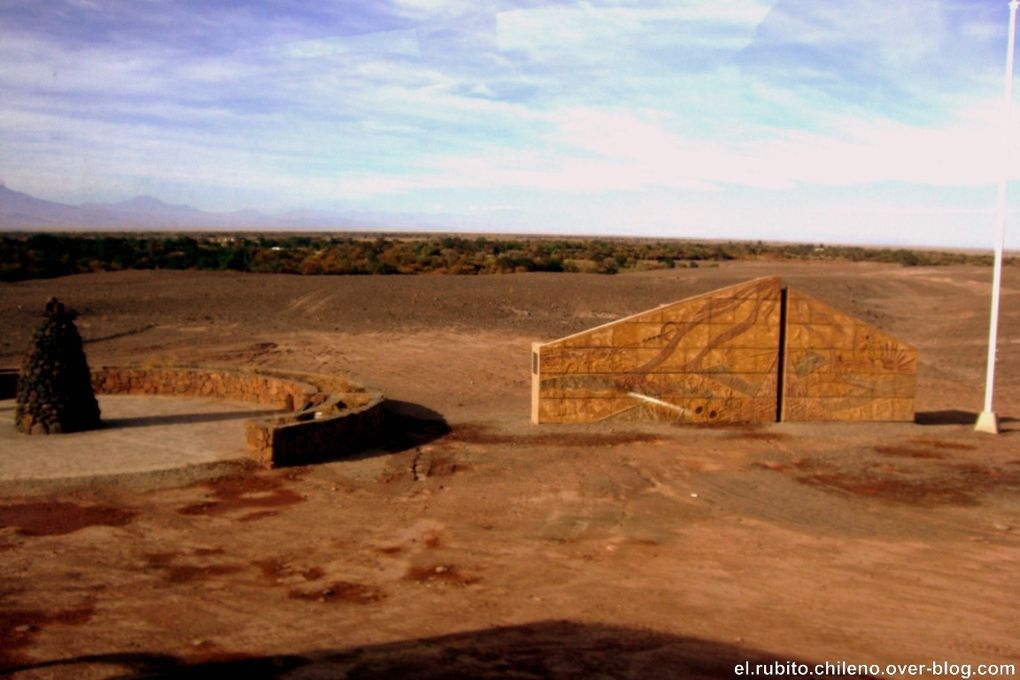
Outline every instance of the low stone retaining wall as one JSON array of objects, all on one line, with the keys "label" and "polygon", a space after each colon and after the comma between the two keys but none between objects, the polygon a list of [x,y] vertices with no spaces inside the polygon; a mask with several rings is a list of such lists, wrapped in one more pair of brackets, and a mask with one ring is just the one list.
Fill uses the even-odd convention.
[{"label": "low stone retaining wall", "polygon": [[171,396],[189,396],[250,402],[288,410],[288,414],[246,421],[246,441],[249,455],[265,467],[305,464],[338,458],[355,453],[376,443],[383,427],[384,415],[382,394],[365,388],[355,382],[333,376],[264,370],[249,372],[191,367],[103,367],[92,371],[92,382],[96,394],[145,394]]},{"label": "low stone retaining wall", "polygon": [[103,367],[92,371],[92,381],[95,392],[105,394],[143,394],[173,396],[191,396],[249,402],[297,411],[325,401],[328,396],[312,385],[300,380],[259,373],[183,367]]},{"label": "low stone retaining wall", "polygon": [[329,399],[321,405],[292,415],[250,420],[246,423],[246,437],[249,454],[266,467],[307,464],[352,454],[374,445],[378,440],[384,425],[383,399],[381,394],[369,392],[348,392],[329,395]]}]

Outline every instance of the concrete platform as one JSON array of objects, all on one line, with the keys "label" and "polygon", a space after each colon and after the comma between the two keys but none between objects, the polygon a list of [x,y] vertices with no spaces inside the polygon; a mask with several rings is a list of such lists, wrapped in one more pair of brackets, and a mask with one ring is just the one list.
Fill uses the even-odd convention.
[{"label": "concrete platform", "polygon": [[177,397],[123,395],[98,395],[104,427],[93,431],[55,435],[25,435],[16,431],[13,424],[15,403],[12,399],[0,400],[0,481],[49,480],[153,472],[239,459],[246,457],[244,423],[249,418],[280,412],[263,406],[249,403]]}]

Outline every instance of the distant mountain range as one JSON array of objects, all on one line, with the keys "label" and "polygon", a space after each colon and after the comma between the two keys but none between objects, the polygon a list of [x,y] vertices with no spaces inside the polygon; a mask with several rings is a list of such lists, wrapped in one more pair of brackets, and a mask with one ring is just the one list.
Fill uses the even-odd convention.
[{"label": "distant mountain range", "polygon": [[380,230],[427,229],[436,227],[417,216],[403,214],[349,213],[345,214],[322,211],[301,210],[272,215],[253,210],[243,210],[231,212],[209,212],[185,205],[169,204],[150,196],[139,196],[123,202],[74,205],[44,200],[0,185],[0,230],[41,231],[72,230],[102,231],[107,230],[163,230],[186,231],[215,230],[310,230],[333,229]]}]

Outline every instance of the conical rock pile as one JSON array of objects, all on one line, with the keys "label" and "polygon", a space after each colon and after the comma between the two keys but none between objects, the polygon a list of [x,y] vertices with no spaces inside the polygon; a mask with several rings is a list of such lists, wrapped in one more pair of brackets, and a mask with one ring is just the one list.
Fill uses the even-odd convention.
[{"label": "conical rock pile", "polygon": [[51,298],[46,304],[44,321],[36,330],[20,370],[16,393],[15,425],[17,430],[31,434],[48,434],[77,431],[95,428],[100,425],[100,412],[94,393],[81,338],[73,321],[74,313],[66,310],[56,298]]}]

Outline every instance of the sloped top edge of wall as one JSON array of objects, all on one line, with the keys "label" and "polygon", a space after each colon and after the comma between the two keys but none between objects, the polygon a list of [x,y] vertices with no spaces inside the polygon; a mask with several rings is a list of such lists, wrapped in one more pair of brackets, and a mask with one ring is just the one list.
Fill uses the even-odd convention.
[{"label": "sloped top edge of wall", "polygon": [[[643,321],[651,315],[676,307],[693,303],[711,298],[730,297],[734,298],[767,295],[778,299],[782,286],[782,278],[777,275],[757,278],[668,303],[630,315],[569,335],[545,342],[533,342],[533,348],[548,348],[558,344],[571,342],[622,323]],[[892,344],[897,344],[908,350],[917,350],[914,346],[900,339],[868,322],[840,310],[792,287],[787,287],[792,299],[800,298],[819,308],[823,308],[835,318],[839,318],[870,328],[877,339]]]},{"label": "sloped top edge of wall", "polygon": [[909,351],[916,351],[916,347],[877,327],[871,323],[849,314],[795,288],[788,288],[788,295],[789,304],[794,305],[800,300],[809,303],[813,308],[822,310],[833,318],[845,322],[850,322],[868,328],[876,341],[898,346]]},{"label": "sloped top edge of wall", "polygon": [[578,339],[586,335],[596,333],[609,327],[622,323],[642,321],[643,317],[678,306],[686,305],[711,298],[730,296],[736,298],[759,294],[764,290],[774,295],[778,299],[783,280],[778,276],[767,276],[757,278],[667,303],[572,334],[543,343],[535,343],[535,347],[546,347]]}]

